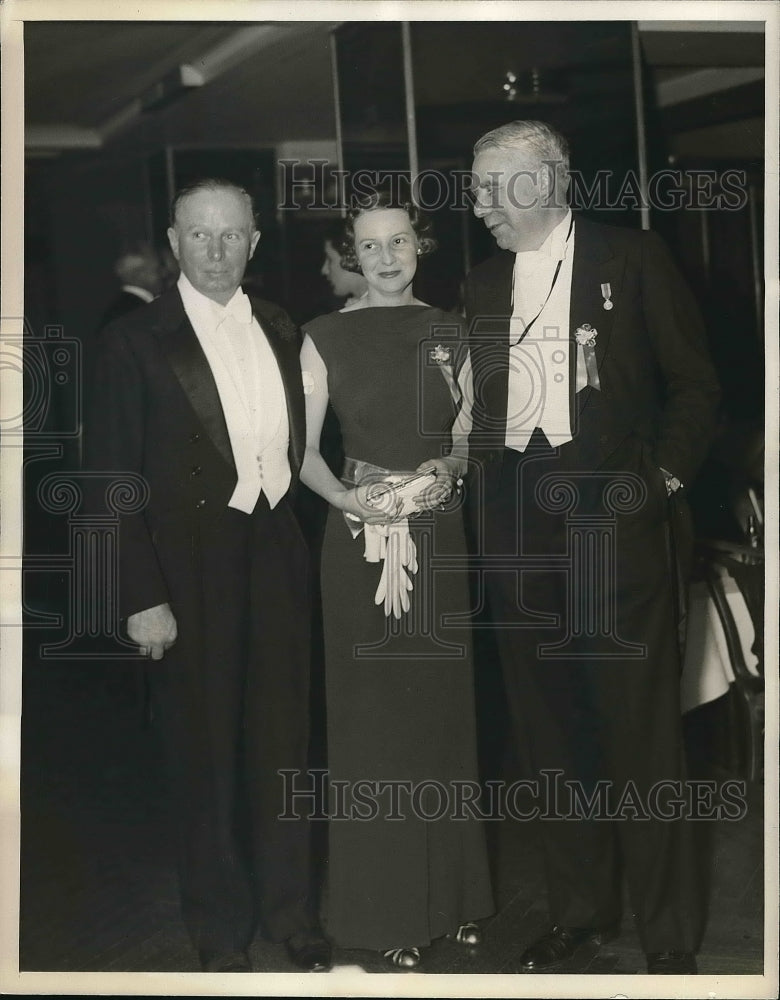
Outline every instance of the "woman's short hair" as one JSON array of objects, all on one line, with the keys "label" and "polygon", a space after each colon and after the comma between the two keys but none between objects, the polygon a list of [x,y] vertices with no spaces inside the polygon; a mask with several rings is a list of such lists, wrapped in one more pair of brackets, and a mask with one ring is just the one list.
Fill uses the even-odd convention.
[{"label": "woman's short hair", "polygon": [[401,209],[407,213],[413,230],[417,238],[420,257],[425,257],[434,251],[438,244],[432,234],[432,225],[411,199],[400,198],[391,191],[376,190],[366,194],[353,197],[344,224],[344,232],[342,242],[337,248],[340,254],[342,267],[352,272],[361,273],[354,242],[354,224],[357,218],[368,212],[383,209]]}]

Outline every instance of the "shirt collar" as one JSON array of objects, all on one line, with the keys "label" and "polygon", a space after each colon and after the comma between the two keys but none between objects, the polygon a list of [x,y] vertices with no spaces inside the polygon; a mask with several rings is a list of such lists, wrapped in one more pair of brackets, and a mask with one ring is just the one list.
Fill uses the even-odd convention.
[{"label": "shirt collar", "polygon": [[568,209],[565,215],[549,234],[541,246],[536,251],[524,251],[516,253],[516,265],[522,269],[525,265],[540,265],[546,260],[561,260],[566,256],[567,240],[572,219],[571,209]]},{"label": "shirt collar", "polygon": [[224,306],[204,295],[193,286],[182,270],[177,281],[177,286],[181,295],[185,310],[191,318],[193,314],[200,320],[208,320],[215,328],[231,309],[235,300],[244,294],[241,288],[237,288],[228,303]]}]

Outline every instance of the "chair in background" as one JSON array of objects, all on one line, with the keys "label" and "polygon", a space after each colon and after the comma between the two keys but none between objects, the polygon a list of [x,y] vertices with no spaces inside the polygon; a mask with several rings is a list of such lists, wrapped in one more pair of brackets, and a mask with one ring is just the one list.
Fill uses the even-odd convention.
[{"label": "chair in background", "polygon": [[[759,782],[763,775],[764,718],[765,714],[764,676],[764,559],[762,549],[727,542],[711,543],[701,545],[699,565],[723,629],[729,656],[735,679],[730,692],[735,715],[738,768],[742,776],[749,782]],[[757,674],[747,667],[743,644],[724,586],[724,574],[728,574],[737,586],[748,610],[754,629],[754,639],[751,649],[757,660]]]}]

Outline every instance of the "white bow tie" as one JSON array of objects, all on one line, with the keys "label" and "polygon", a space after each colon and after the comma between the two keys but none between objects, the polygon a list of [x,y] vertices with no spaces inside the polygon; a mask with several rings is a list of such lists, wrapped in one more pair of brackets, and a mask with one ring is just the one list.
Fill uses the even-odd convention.
[{"label": "white bow tie", "polygon": [[247,325],[252,322],[252,308],[251,303],[247,295],[243,291],[239,290],[231,301],[229,308],[226,309],[222,318],[223,320],[230,317],[240,324]]}]

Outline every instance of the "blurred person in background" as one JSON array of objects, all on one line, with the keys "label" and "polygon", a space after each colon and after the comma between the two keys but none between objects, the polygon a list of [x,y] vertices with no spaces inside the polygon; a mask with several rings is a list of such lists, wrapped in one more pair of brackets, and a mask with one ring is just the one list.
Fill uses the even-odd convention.
[{"label": "blurred person in background", "polygon": [[324,239],[324,258],[320,273],[330,284],[335,298],[344,300],[342,307],[351,305],[365,294],[368,286],[365,278],[361,273],[348,270],[342,266],[342,249],[345,236],[343,221],[339,220],[329,228]]},{"label": "blurred person in background", "polygon": [[145,243],[138,243],[122,254],[117,260],[114,266],[114,272],[120,283],[120,290],[104,312],[99,325],[101,329],[115,319],[151,302],[163,291],[165,274],[163,262],[159,253],[152,245]]}]

